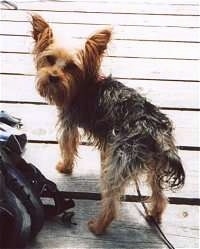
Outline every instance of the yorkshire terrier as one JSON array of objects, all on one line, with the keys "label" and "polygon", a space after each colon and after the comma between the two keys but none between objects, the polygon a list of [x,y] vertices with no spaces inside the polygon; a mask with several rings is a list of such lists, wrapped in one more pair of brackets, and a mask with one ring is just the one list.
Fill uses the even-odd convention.
[{"label": "yorkshire terrier", "polygon": [[151,187],[152,194],[149,200],[149,213],[157,222],[161,222],[161,217],[167,203],[163,190],[167,188],[173,190],[183,186],[185,179],[185,173],[175,145],[172,133],[173,129],[171,121],[154,105],[148,101],[135,90],[127,87],[110,76],[106,77],[99,72],[103,56],[111,39],[112,30],[107,28],[97,32],[87,39],[82,48],[72,51],[59,47],[55,41],[52,30],[47,22],[40,15],[32,15],[32,23],[33,28],[32,35],[35,43],[33,52],[37,71],[37,89],[39,94],[57,107],[59,116],[59,142],[62,158],[56,168],[61,172],[71,175],[79,143],[79,136],[78,127],[82,128],[89,139],[101,151],[101,177],[102,209],[98,217],[87,222],[89,229],[95,234],[102,234],[116,216],[121,196],[126,185],[132,180],[137,181],[141,175],[145,175],[147,184]]}]

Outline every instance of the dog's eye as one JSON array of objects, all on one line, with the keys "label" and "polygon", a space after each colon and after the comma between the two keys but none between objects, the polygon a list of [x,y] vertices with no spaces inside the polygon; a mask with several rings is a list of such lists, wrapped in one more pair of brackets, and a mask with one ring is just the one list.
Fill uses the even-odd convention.
[{"label": "dog's eye", "polygon": [[69,62],[71,63],[67,63],[64,67],[65,72],[66,71],[70,71],[76,69],[77,68],[76,64],[72,63],[74,62]]},{"label": "dog's eye", "polygon": [[47,62],[51,65],[54,65],[56,61],[56,57],[52,55],[50,55],[46,56],[46,58]]}]

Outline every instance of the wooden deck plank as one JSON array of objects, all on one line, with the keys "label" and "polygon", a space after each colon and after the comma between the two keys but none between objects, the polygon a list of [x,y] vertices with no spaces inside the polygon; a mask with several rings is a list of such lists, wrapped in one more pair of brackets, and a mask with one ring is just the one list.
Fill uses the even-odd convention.
[{"label": "wooden deck plank", "polygon": [[152,14],[157,15],[155,14],[174,15],[199,15],[198,9],[196,5],[169,5],[168,3],[164,4],[149,4],[141,3],[135,4],[130,2],[126,2],[126,4],[122,4],[117,2],[115,4],[108,2],[90,2],[90,5],[86,2],[78,1],[68,2],[49,2],[47,5],[44,1],[39,4],[34,2],[25,3],[27,2],[18,2],[18,8],[24,10],[40,10],[61,11],[75,12],[76,11],[80,12],[109,13],[115,13],[138,14]]},{"label": "wooden deck plank", "polygon": [[[59,146],[55,144],[50,144],[28,143],[26,151],[24,156],[27,161],[32,163],[36,165],[47,177],[55,182],[61,190],[66,191],[79,192],[96,193],[100,193],[100,185],[99,181],[100,177],[100,156],[98,151],[94,148],[90,146],[79,146],[78,152],[79,156],[77,159],[72,176],[66,176],[56,171],[55,166],[59,159]],[[166,196],[171,197],[199,198],[200,195],[199,190],[199,168],[200,152],[192,151],[183,151],[179,150],[179,154],[183,162],[184,167],[186,171],[186,182],[184,187],[180,190],[176,192],[166,191]],[[126,190],[126,194],[132,194],[137,195],[133,182]],[[150,194],[146,184],[141,184],[141,190],[144,196]]]},{"label": "wooden deck plank", "polygon": [[[22,118],[24,125],[22,131],[27,133],[29,140],[50,141],[56,141],[56,130],[55,126],[57,121],[57,115],[56,110],[53,106],[43,105],[21,104],[11,104],[1,103],[0,106],[1,109],[6,110],[13,115],[16,115]],[[174,124],[175,128],[175,134],[177,145],[182,146],[189,146],[200,147],[199,134],[198,120],[200,120],[200,112],[196,111],[181,111],[167,110],[163,110],[163,113],[167,114]],[[82,139],[85,141],[85,138]]]},{"label": "wooden deck plank", "polygon": [[[146,14],[134,15],[128,15],[121,13],[122,14],[116,13],[91,13],[69,12],[61,12],[57,14],[53,11],[43,11],[37,10],[39,11],[31,11],[31,13],[37,13],[43,16],[47,20],[51,22],[64,23],[90,24],[95,25],[101,24],[108,25],[120,25],[131,26],[129,25],[138,26],[143,26],[176,27],[190,27],[188,28],[200,27],[199,18],[198,16],[189,16],[188,15],[186,19],[185,16],[181,16],[175,15],[176,16],[158,14],[160,15],[150,15]],[[30,14],[26,11],[20,10],[3,10],[0,16],[0,20],[9,21],[26,21]]]},{"label": "wooden deck plank", "polygon": [[[127,203],[123,203],[121,206],[121,214],[119,219],[113,222],[105,235],[99,236],[95,236],[88,232],[87,223],[89,219],[99,212],[99,202],[89,201],[76,201],[75,214],[73,220],[78,224],[69,226],[63,224],[59,217],[58,217],[47,222],[42,230],[35,240],[27,249],[44,248],[129,248],[142,249],[147,248],[162,249],[167,248],[163,243],[159,237],[158,234],[149,227],[144,218],[139,212],[138,209],[143,213],[143,211],[139,204]],[[162,228],[170,241],[176,248],[198,248],[199,244],[198,237],[198,223],[199,207],[194,207],[169,205],[164,215]],[[173,221],[171,218],[173,215]]]},{"label": "wooden deck plank", "polygon": [[[120,79],[120,81],[129,87],[132,87],[139,91],[141,94],[145,96],[154,103],[161,107],[170,108],[180,108],[199,109],[200,107],[199,99],[200,89],[200,84],[197,82],[185,82],[167,81],[139,80]],[[41,98],[36,90],[35,81],[35,76],[13,75],[1,75],[0,83],[1,85],[1,101],[26,102],[45,103],[45,99]],[[20,89],[20,91],[13,91],[13,85],[16,89]],[[165,93],[168,92],[168,94]],[[184,97],[187,96],[187,98]]]},{"label": "wooden deck plank", "polygon": [[[127,1],[121,0],[117,0],[113,2],[115,3],[122,4],[126,3],[137,4],[138,4],[153,5],[173,5],[177,6],[188,5],[198,6],[199,5],[199,1],[197,0],[162,0],[146,0],[143,2],[140,1],[142,0],[125,0]],[[81,2],[92,3],[90,2],[97,3],[104,3],[107,1],[105,0],[73,0],[73,2]],[[58,1],[64,3],[68,2],[72,2],[72,0],[60,0]],[[25,1],[23,1],[23,4],[29,4],[29,2]],[[21,2],[20,0],[16,0],[16,2]],[[112,1],[109,2],[112,3]]]},{"label": "wooden deck plank", "polygon": [[[167,41],[200,42],[199,28],[192,28],[166,27],[156,27],[134,26],[122,26],[116,25],[114,30],[115,34],[114,39],[133,40],[149,40]],[[94,25],[86,24],[63,24],[59,23],[59,24],[52,23],[51,25],[58,37],[62,37],[67,41],[70,37],[77,38],[85,38],[96,30],[98,29],[105,28],[105,25],[99,25],[95,28]],[[9,35],[13,35],[30,36],[31,32],[31,28],[29,22],[19,22],[1,21],[0,34]],[[67,32],[63,34],[63,30],[67,30]]]},{"label": "wooden deck plank", "polygon": [[[197,0],[145,0],[144,4],[157,4],[161,5],[165,4],[172,5],[199,5],[199,1]],[[123,0],[117,0],[114,2],[121,3],[128,3],[141,4],[141,0],[126,0],[126,2]],[[74,0],[74,2],[81,2],[79,1],[88,2],[104,2],[107,0]],[[71,2],[71,0],[61,0],[59,1],[66,2]]]},{"label": "wooden deck plank", "polygon": [[[165,42],[161,43],[158,41],[143,41],[113,40],[109,48],[109,56],[120,57],[145,58],[151,58],[176,59],[193,60],[200,59],[200,55],[196,52],[199,47],[199,43],[187,43],[169,42]],[[18,36],[15,37],[7,35],[8,36],[2,35],[0,36],[1,42],[1,51],[6,52],[20,53],[27,54],[32,52],[33,48],[33,42],[32,38],[28,37]],[[84,40],[82,39],[75,39],[78,43],[80,40],[83,44]]]},{"label": "wooden deck plank", "polygon": [[[105,74],[111,74],[115,77],[122,78],[145,79],[153,79],[167,80],[190,81],[199,81],[199,75],[198,71],[199,69],[199,65],[198,61],[192,60],[189,61],[185,60],[174,60],[170,59],[166,61],[162,59],[124,58],[115,57],[117,58],[106,57],[103,62],[102,69]],[[4,73],[8,74],[10,73],[15,74],[34,75],[35,69],[33,63],[33,59],[31,55],[25,54],[15,54],[11,53],[7,54],[2,53],[1,56],[2,66],[0,69],[0,73]]]}]

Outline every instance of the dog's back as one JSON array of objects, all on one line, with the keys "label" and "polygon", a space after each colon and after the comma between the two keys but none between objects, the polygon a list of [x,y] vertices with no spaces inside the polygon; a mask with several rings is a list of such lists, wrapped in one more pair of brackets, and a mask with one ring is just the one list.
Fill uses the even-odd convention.
[{"label": "dog's back", "polygon": [[[128,178],[132,175],[147,171],[152,170],[152,164],[157,173],[157,180],[162,188],[176,188],[181,187],[184,183],[185,175],[180,158],[178,155],[172,132],[173,128],[172,124],[168,117],[160,111],[158,107],[155,106],[148,101],[136,91],[109,77],[103,80],[98,84],[102,84],[97,92],[97,103],[95,103],[96,109],[93,113],[94,118],[91,133],[97,137],[103,134],[103,138],[99,137],[100,140],[105,139],[107,145],[111,148],[109,152],[109,159],[114,166],[119,168],[117,174],[120,174],[124,179]],[[114,169],[111,178],[116,180],[118,178],[114,174]]]}]

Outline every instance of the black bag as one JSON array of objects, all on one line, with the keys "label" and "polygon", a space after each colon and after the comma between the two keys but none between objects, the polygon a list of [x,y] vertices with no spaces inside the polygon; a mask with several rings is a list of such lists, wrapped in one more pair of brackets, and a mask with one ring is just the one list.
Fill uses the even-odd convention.
[{"label": "black bag", "polygon": [[[26,134],[14,135],[2,129],[0,124],[0,248],[21,248],[25,247],[28,241],[36,236],[43,226],[45,218],[48,218],[62,213],[68,209],[74,207],[74,201],[72,200],[65,199],[64,195],[58,190],[56,184],[49,180],[33,165],[25,161],[21,156],[27,142]],[[0,112],[0,122],[2,122],[12,126],[21,126],[21,120],[11,116],[4,112]],[[54,205],[50,204],[44,204],[41,199],[44,197],[52,198],[54,201]]]}]

